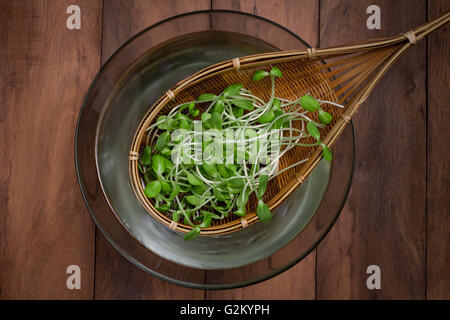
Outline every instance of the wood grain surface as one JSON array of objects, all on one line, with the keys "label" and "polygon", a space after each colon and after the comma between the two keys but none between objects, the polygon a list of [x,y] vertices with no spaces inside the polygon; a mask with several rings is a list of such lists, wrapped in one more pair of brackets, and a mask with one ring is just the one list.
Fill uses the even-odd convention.
[{"label": "wood grain surface", "polygon": [[[0,53],[0,99],[1,103],[0,112],[0,198],[0,299],[66,299],[75,298],[92,299],[94,292],[94,225],[84,204],[75,174],[73,147],[76,120],[81,106],[83,97],[100,65],[101,3],[87,0],[77,2],[83,12],[82,30],[70,30],[66,28],[66,9],[73,1],[0,1],[0,36],[1,40]],[[68,290],[66,286],[66,268],[70,265],[80,265],[83,279],[81,290]]]},{"label": "wood grain surface", "polygon": [[[403,299],[419,299],[425,297],[425,287],[426,177],[426,42],[421,42],[406,52],[387,73],[353,119],[356,135],[356,162],[352,188],[344,210],[336,224],[318,248],[317,295],[318,299],[354,299],[358,298]],[[426,22],[426,3],[422,1],[377,1],[382,13],[382,30],[368,30],[365,26],[366,15],[361,15],[372,1],[321,1],[321,24],[320,45],[325,46],[377,37],[391,36],[405,31]],[[378,265],[381,270],[381,290],[368,290],[366,283],[367,275],[366,270],[369,265]],[[338,16],[342,19],[329,19]]]},{"label": "wood grain surface", "polygon": [[[450,257],[450,216],[449,212],[450,204],[450,163],[446,157],[450,146],[450,131],[448,127],[448,119],[450,119],[450,110],[449,106],[450,96],[449,88],[450,80],[449,52],[450,46],[449,29],[445,30],[439,30],[427,39],[428,49],[428,103],[427,160],[427,282],[427,299],[450,299],[450,269],[449,265]],[[428,5],[428,20],[450,11],[450,2],[445,0],[439,1],[429,0]]]},{"label": "wood grain surface", "polygon": [[[314,47],[395,35],[437,17],[450,9],[448,0],[353,1],[313,0],[302,1],[290,0],[137,0],[131,1],[109,0],[78,0],[20,1],[0,0],[0,148],[0,221],[0,299],[319,299],[450,299],[449,195],[450,169],[446,156],[450,139],[449,118],[449,28],[437,32],[408,50],[384,77],[354,119],[357,152],[353,185],[346,205],[336,224],[318,248],[289,270],[271,279],[255,285],[231,290],[207,291],[182,288],[152,277],[129,262],[115,250],[93,224],[81,196],[76,178],[73,157],[73,145],[76,120],[87,88],[100,67],[120,45],[141,30],[168,17],[195,10],[224,9],[243,11],[276,21],[299,35]],[[78,4],[82,12],[82,30],[68,30],[65,25],[67,6]],[[71,264],[79,265],[82,272],[82,290],[68,290],[66,268]],[[372,4],[380,5],[382,15],[382,30],[368,30],[366,8]],[[378,265],[381,269],[381,290],[368,290],[366,285],[368,265]]]}]

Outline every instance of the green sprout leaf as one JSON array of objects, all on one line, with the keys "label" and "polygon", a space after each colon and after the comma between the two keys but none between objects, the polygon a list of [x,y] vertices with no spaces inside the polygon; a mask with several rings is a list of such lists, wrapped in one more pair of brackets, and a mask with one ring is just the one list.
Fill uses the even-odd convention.
[{"label": "green sprout leaf", "polygon": [[201,180],[193,174],[189,172],[187,172],[187,178],[190,184],[194,186],[204,185],[202,184],[204,184],[202,180]]},{"label": "green sprout leaf", "polygon": [[225,166],[231,173],[232,171],[232,174],[236,175],[237,171],[237,168],[235,164],[231,163],[230,164],[226,164]]},{"label": "green sprout leaf", "polygon": [[171,148],[170,148],[166,146],[162,151],[161,149],[161,154],[165,156],[170,156],[172,152]]},{"label": "green sprout leaf", "polygon": [[269,123],[273,121],[275,117],[275,113],[273,111],[269,111],[265,113],[258,118],[258,122],[261,124],[264,124]]},{"label": "green sprout leaf", "polygon": [[167,119],[167,116],[163,115],[158,117],[156,122],[158,127],[159,128],[165,130],[168,128],[161,128],[162,125],[164,125]]},{"label": "green sprout leaf", "polygon": [[244,113],[244,109],[242,108],[237,107],[233,107],[232,110],[234,116],[239,119],[240,118],[242,117]]},{"label": "green sprout leaf", "polygon": [[[177,112],[176,116],[175,114],[175,119],[180,120],[189,120],[189,117],[184,114],[183,114],[179,112]],[[195,108],[195,104],[192,103],[191,105],[194,105]]]},{"label": "green sprout leaf", "polygon": [[223,217],[209,211],[204,210],[200,210],[200,214],[201,213],[205,215],[211,215],[211,217],[215,219],[222,220],[223,218]]},{"label": "green sprout leaf", "polygon": [[238,196],[236,200],[236,205],[241,212],[245,214],[245,207],[249,199],[249,197],[251,190],[250,188],[245,188]]},{"label": "green sprout leaf", "polygon": [[246,110],[251,111],[254,109],[254,105],[253,105],[252,101],[243,99],[231,99],[230,102],[236,106],[240,108],[242,108]]},{"label": "green sprout leaf", "polygon": [[146,146],[143,151],[140,161],[141,161],[142,165],[146,166],[150,165],[151,161],[151,148],[150,146]]},{"label": "green sprout leaf", "polygon": [[179,194],[180,190],[180,185],[176,184],[173,181],[172,183],[172,190],[169,196],[169,200],[172,200]]},{"label": "green sprout leaf", "polygon": [[257,71],[253,74],[252,79],[254,81],[258,81],[264,78],[270,74],[268,72],[263,70],[258,70],[260,71]]},{"label": "green sprout leaf", "polygon": [[268,175],[261,175],[259,179],[258,188],[258,193],[260,198],[262,199],[263,196],[266,191],[269,179]]},{"label": "green sprout leaf", "polygon": [[195,206],[200,206],[204,201],[204,199],[195,195],[190,195],[185,197],[188,203]]},{"label": "green sprout leaf", "polygon": [[225,108],[225,105],[223,100],[219,100],[214,104],[213,111],[214,112],[215,112],[219,114],[222,114]]},{"label": "green sprout leaf", "polygon": [[146,185],[145,192],[144,190],[145,195],[149,198],[154,198],[160,193],[161,189],[161,184],[159,180],[155,180]]},{"label": "green sprout leaf", "polygon": [[204,124],[208,122],[207,121],[211,118],[211,114],[207,112],[203,112],[201,116],[201,120],[203,124],[204,122]]},{"label": "green sprout leaf", "polygon": [[259,219],[264,223],[266,223],[270,221],[272,217],[272,215],[271,211],[267,205],[261,200],[258,201],[257,210],[257,214]]},{"label": "green sprout leaf", "polygon": [[196,227],[184,235],[184,239],[185,241],[189,241],[195,239],[196,237],[200,235],[200,231],[201,231],[200,227]]},{"label": "green sprout leaf", "polygon": [[155,206],[155,207],[159,212],[166,213],[170,210],[170,206],[169,204],[165,204],[160,206]]},{"label": "green sprout leaf", "polygon": [[318,112],[319,119],[322,123],[327,124],[329,124],[332,120],[332,115],[329,113],[321,109],[319,109],[319,114]]},{"label": "green sprout leaf", "polygon": [[210,118],[207,122],[208,127],[212,129],[216,129],[221,130],[222,128],[222,118],[220,114],[215,112],[213,113],[212,113]]},{"label": "green sprout leaf", "polygon": [[165,172],[169,172],[171,171],[173,167],[173,162],[172,164],[171,160],[167,159],[168,158],[163,157],[164,166],[165,168]]},{"label": "green sprout leaf", "polygon": [[219,177],[219,173],[215,165],[214,164],[204,163],[202,166],[203,170],[211,177],[213,178],[217,178]]},{"label": "green sprout leaf", "polygon": [[325,144],[321,143],[322,151],[323,158],[327,161],[330,162],[332,161],[332,154],[328,147]]},{"label": "green sprout leaf", "polygon": [[282,77],[283,76],[281,70],[277,67],[273,67],[270,71],[270,76],[278,77]]},{"label": "green sprout leaf", "polygon": [[172,220],[176,222],[178,222],[180,217],[183,214],[179,211],[174,211],[176,212],[172,212]]},{"label": "green sprout leaf", "polygon": [[201,185],[195,186],[192,187],[192,191],[195,195],[202,196],[209,196],[210,192],[209,191],[209,187],[205,184]]},{"label": "green sprout leaf", "polygon": [[204,93],[200,95],[196,100],[197,102],[208,101],[214,100],[218,97],[217,96],[211,93]]},{"label": "green sprout leaf", "polygon": [[307,111],[313,112],[317,110],[319,107],[319,102],[314,98],[308,95],[305,95],[300,98],[300,103],[303,109],[304,109]]},{"label": "green sprout leaf", "polygon": [[182,129],[189,130],[191,126],[191,122],[190,121],[186,119],[182,119],[179,123],[179,128]]},{"label": "green sprout leaf", "polygon": [[237,178],[233,178],[227,181],[227,185],[228,189],[231,193],[240,193],[243,189],[245,185],[245,183],[244,179],[235,177]]},{"label": "green sprout leaf", "polygon": [[238,95],[243,86],[243,84],[236,83],[238,84],[233,84],[227,87],[223,92],[223,96],[227,98],[228,97]]},{"label": "green sprout leaf", "polygon": [[190,112],[188,113],[193,117],[197,117],[199,115],[200,111],[199,109],[195,109]]},{"label": "green sprout leaf", "polygon": [[281,105],[281,101],[279,99],[275,98],[273,101],[272,105],[272,109],[273,111],[280,110]]},{"label": "green sprout leaf", "polygon": [[165,158],[160,155],[155,155],[152,159],[152,168],[154,171],[158,176],[162,175],[165,169]]},{"label": "green sprout leaf", "polygon": [[156,150],[161,152],[168,144],[168,143],[170,140],[170,134],[168,131],[164,131],[158,138],[155,145]]},{"label": "green sprout leaf", "polygon": [[250,138],[256,138],[258,135],[257,131],[254,129],[250,128],[245,130],[245,137]]},{"label": "green sprout leaf", "polygon": [[217,164],[217,169],[220,174],[223,178],[229,178],[231,176],[229,171],[226,168],[224,164]]},{"label": "green sprout leaf", "polygon": [[159,116],[156,123],[157,123],[157,127],[162,130],[171,130],[175,129],[175,119],[169,118],[166,117],[168,116]]},{"label": "green sprout leaf", "polygon": [[272,127],[274,129],[279,129],[283,126],[284,120],[285,122],[286,117],[279,117],[284,114],[284,112],[280,110],[276,110],[274,113],[275,117],[273,118],[278,118],[278,117],[280,118],[276,120]]},{"label": "green sprout leaf", "polygon": [[226,199],[225,195],[221,192],[215,187],[213,187],[213,191],[214,195],[215,196],[217,200],[221,201],[225,201]]},{"label": "green sprout leaf", "polygon": [[198,226],[201,228],[206,228],[210,227],[212,219],[212,216],[208,215],[204,215],[204,219],[202,223]]},{"label": "green sprout leaf", "polygon": [[165,181],[161,181],[160,184],[161,182],[161,190],[166,194],[170,194],[172,190],[172,188],[171,184]]},{"label": "green sprout leaf", "polygon": [[318,141],[320,140],[320,133],[315,123],[310,121],[307,125],[307,130],[310,135],[315,139]]}]

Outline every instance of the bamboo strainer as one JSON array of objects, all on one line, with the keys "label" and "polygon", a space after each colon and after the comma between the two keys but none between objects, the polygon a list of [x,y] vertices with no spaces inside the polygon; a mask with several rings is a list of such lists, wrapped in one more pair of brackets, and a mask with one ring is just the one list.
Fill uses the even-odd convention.
[{"label": "bamboo strainer", "polygon": [[[330,148],[361,105],[367,98],[375,86],[392,64],[411,46],[433,31],[449,22],[450,12],[439,18],[396,37],[376,40],[323,49],[309,48],[305,50],[259,54],[225,61],[206,68],[178,83],[152,106],[139,124],[132,143],[129,158],[129,171],[132,187],[138,199],[150,214],[167,227],[184,233],[191,230],[191,226],[172,221],[171,217],[157,211],[151,201],[146,197],[137,164],[140,154],[145,146],[147,135],[146,128],[157,120],[158,116],[166,114],[176,105],[194,100],[204,92],[219,94],[230,84],[241,83],[255,95],[267,100],[270,94],[270,87],[265,83],[251,81],[253,72],[261,69],[268,70],[275,65],[282,70],[284,77],[277,79],[277,95],[290,100],[297,99],[308,93],[317,98],[343,104],[345,108],[341,109],[329,104],[322,105],[323,109],[333,115],[333,122],[320,130],[323,142]],[[276,208],[306,179],[322,158],[320,148],[295,147],[283,156],[280,162],[280,170],[296,162],[299,157],[310,159],[305,163],[287,170],[270,181],[264,199],[271,209]],[[215,220],[209,228],[202,229],[201,235],[221,235],[242,229],[258,221],[256,213],[256,197],[252,194],[247,205],[245,218],[232,215],[222,220]]]}]

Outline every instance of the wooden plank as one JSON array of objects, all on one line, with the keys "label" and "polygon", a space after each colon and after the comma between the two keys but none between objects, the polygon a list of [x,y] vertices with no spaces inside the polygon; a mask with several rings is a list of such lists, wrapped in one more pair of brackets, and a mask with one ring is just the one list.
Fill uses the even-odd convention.
[{"label": "wooden plank", "polygon": [[279,300],[306,299],[310,300],[314,299],[315,274],[314,270],[316,257],[314,251],[295,266],[273,278],[257,284],[241,288],[226,290],[222,290],[206,291],[206,298],[212,300],[218,299],[231,300]]},{"label": "wooden plank", "polygon": [[[351,194],[337,224],[317,249],[317,299],[416,299],[425,297],[425,268],[426,148],[426,79],[426,67],[425,40],[411,48],[386,74],[354,119],[357,146],[355,172]],[[320,42],[323,47],[370,38],[397,35],[425,22],[426,3],[422,0],[408,1],[376,1],[381,9],[381,30],[367,30],[366,25],[366,9],[374,1],[338,1],[322,0],[320,4],[321,17]],[[369,265],[378,265],[381,269],[381,290],[368,290],[366,283],[368,276],[365,271]]]},{"label": "wooden plank", "polygon": [[[204,299],[204,290],[196,290],[179,287],[157,279],[147,274],[122,257],[108,242],[97,229],[96,238],[96,258],[95,299]],[[172,0],[162,0],[152,1],[142,0],[129,2],[110,0],[104,2],[103,19],[102,63],[104,63],[110,55],[132,36],[145,28],[166,18],[189,11],[206,10],[210,8],[210,0],[202,0],[183,2]]]},{"label": "wooden plank", "polygon": [[[81,30],[67,30],[66,25],[66,9],[73,1],[20,1],[0,1],[0,19],[2,23],[0,30],[0,98],[2,102],[0,116],[0,160],[0,295],[0,299],[89,299],[93,297],[94,274],[94,226],[82,199],[75,173],[73,147],[75,127],[84,94],[97,71],[100,63],[101,5],[98,1],[80,0],[76,2],[81,9]],[[81,290],[69,290],[66,286],[66,268],[70,265],[78,265],[81,269]]]},{"label": "wooden plank", "polygon": [[[318,42],[318,1],[295,1],[291,0],[282,2],[273,0],[267,1],[244,1],[212,0],[213,9],[226,9],[247,12],[270,19],[286,27],[300,36],[312,46],[317,46]],[[259,284],[247,287],[230,290],[207,291],[206,296],[207,299],[314,299],[315,295],[315,250],[303,260],[295,266],[282,274],[274,278]]]},{"label": "wooden plank", "polygon": [[303,0],[305,1],[290,0],[281,1],[273,0],[212,0],[212,8],[239,11],[248,13],[263,17],[273,21],[287,28],[295,33],[312,46],[316,46],[318,44],[319,0]]},{"label": "wooden plank", "polygon": [[[429,36],[428,41],[428,138],[427,143],[428,147],[427,176],[427,299],[450,299],[450,217],[449,213],[450,203],[450,166],[447,157],[450,138],[450,131],[448,125],[450,114],[449,104],[450,96],[448,89],[450,69],[449,64],[449,49],[450,45],[449,26]],[[428,20],[434,19],[450,10],[450,2],[443,0],[438,1],[428,1]]]},{"label": "wooden plank", "polygon": [[98,229],[97,231],[95,287],[95,299],[131,299],[135,300],[142,299],[189,299],[204,299],[204,291],[191,289],[177,286],[151,276],[131,263],[115,250]]},{"label": "wooden plank", "polygon": [[118,0],[104,0],[103,19],[102,56],[103,63],[125,42],[132,36],[155,23],[173,16],[194,11],[210,9],[210,0],[192,0],[188,2],[173,0],[151,0],[153,1],[143,0],[126,1]]}]

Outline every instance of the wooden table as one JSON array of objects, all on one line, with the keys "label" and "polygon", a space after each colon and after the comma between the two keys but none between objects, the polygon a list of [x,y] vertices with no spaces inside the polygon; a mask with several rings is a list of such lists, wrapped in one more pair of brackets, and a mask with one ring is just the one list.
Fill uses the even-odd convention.
[{"label": "wooden table", "polygon": [[[94,225],[83,202],[75,174],[73,151],[75,125],[84,95],[101,65],[122,43],[142,29],[165,18],[190,11],[209,9],[228,9],[244,11],[271,19],[294,31],[313,46],[323,46],[398,34],[450,10],[449,0],[356,1],[310,0],[305,1],[209,0],[184,1],[168,0],[139,1],[99,0],[18,1],[0,0],[0,7],[0,209],[0,299],[9,299],[334,299],[450,299],[450,214],[450,163],[447,159],[450,138],[449,41],[449,29],[438,31],[408,51],[385,76],[354,120],[357,147],[354,182],[346,206],[333,229],[317,248],[296,266],[274,278],[259,284],[239,289],[220,291],[193,290],[169,284],[146,274],[117,253]],[[81,8],[81,30],[66,29],[66,8],[75,3]],[[366,8],[372,4],[380,5],[382,19],[381,30],[368,30]],[[81,269],[81,290],[67,290],[66,267],[77,264]],[[366,269],[370,264],[381,267],[381,290],[368,290]]]}]

